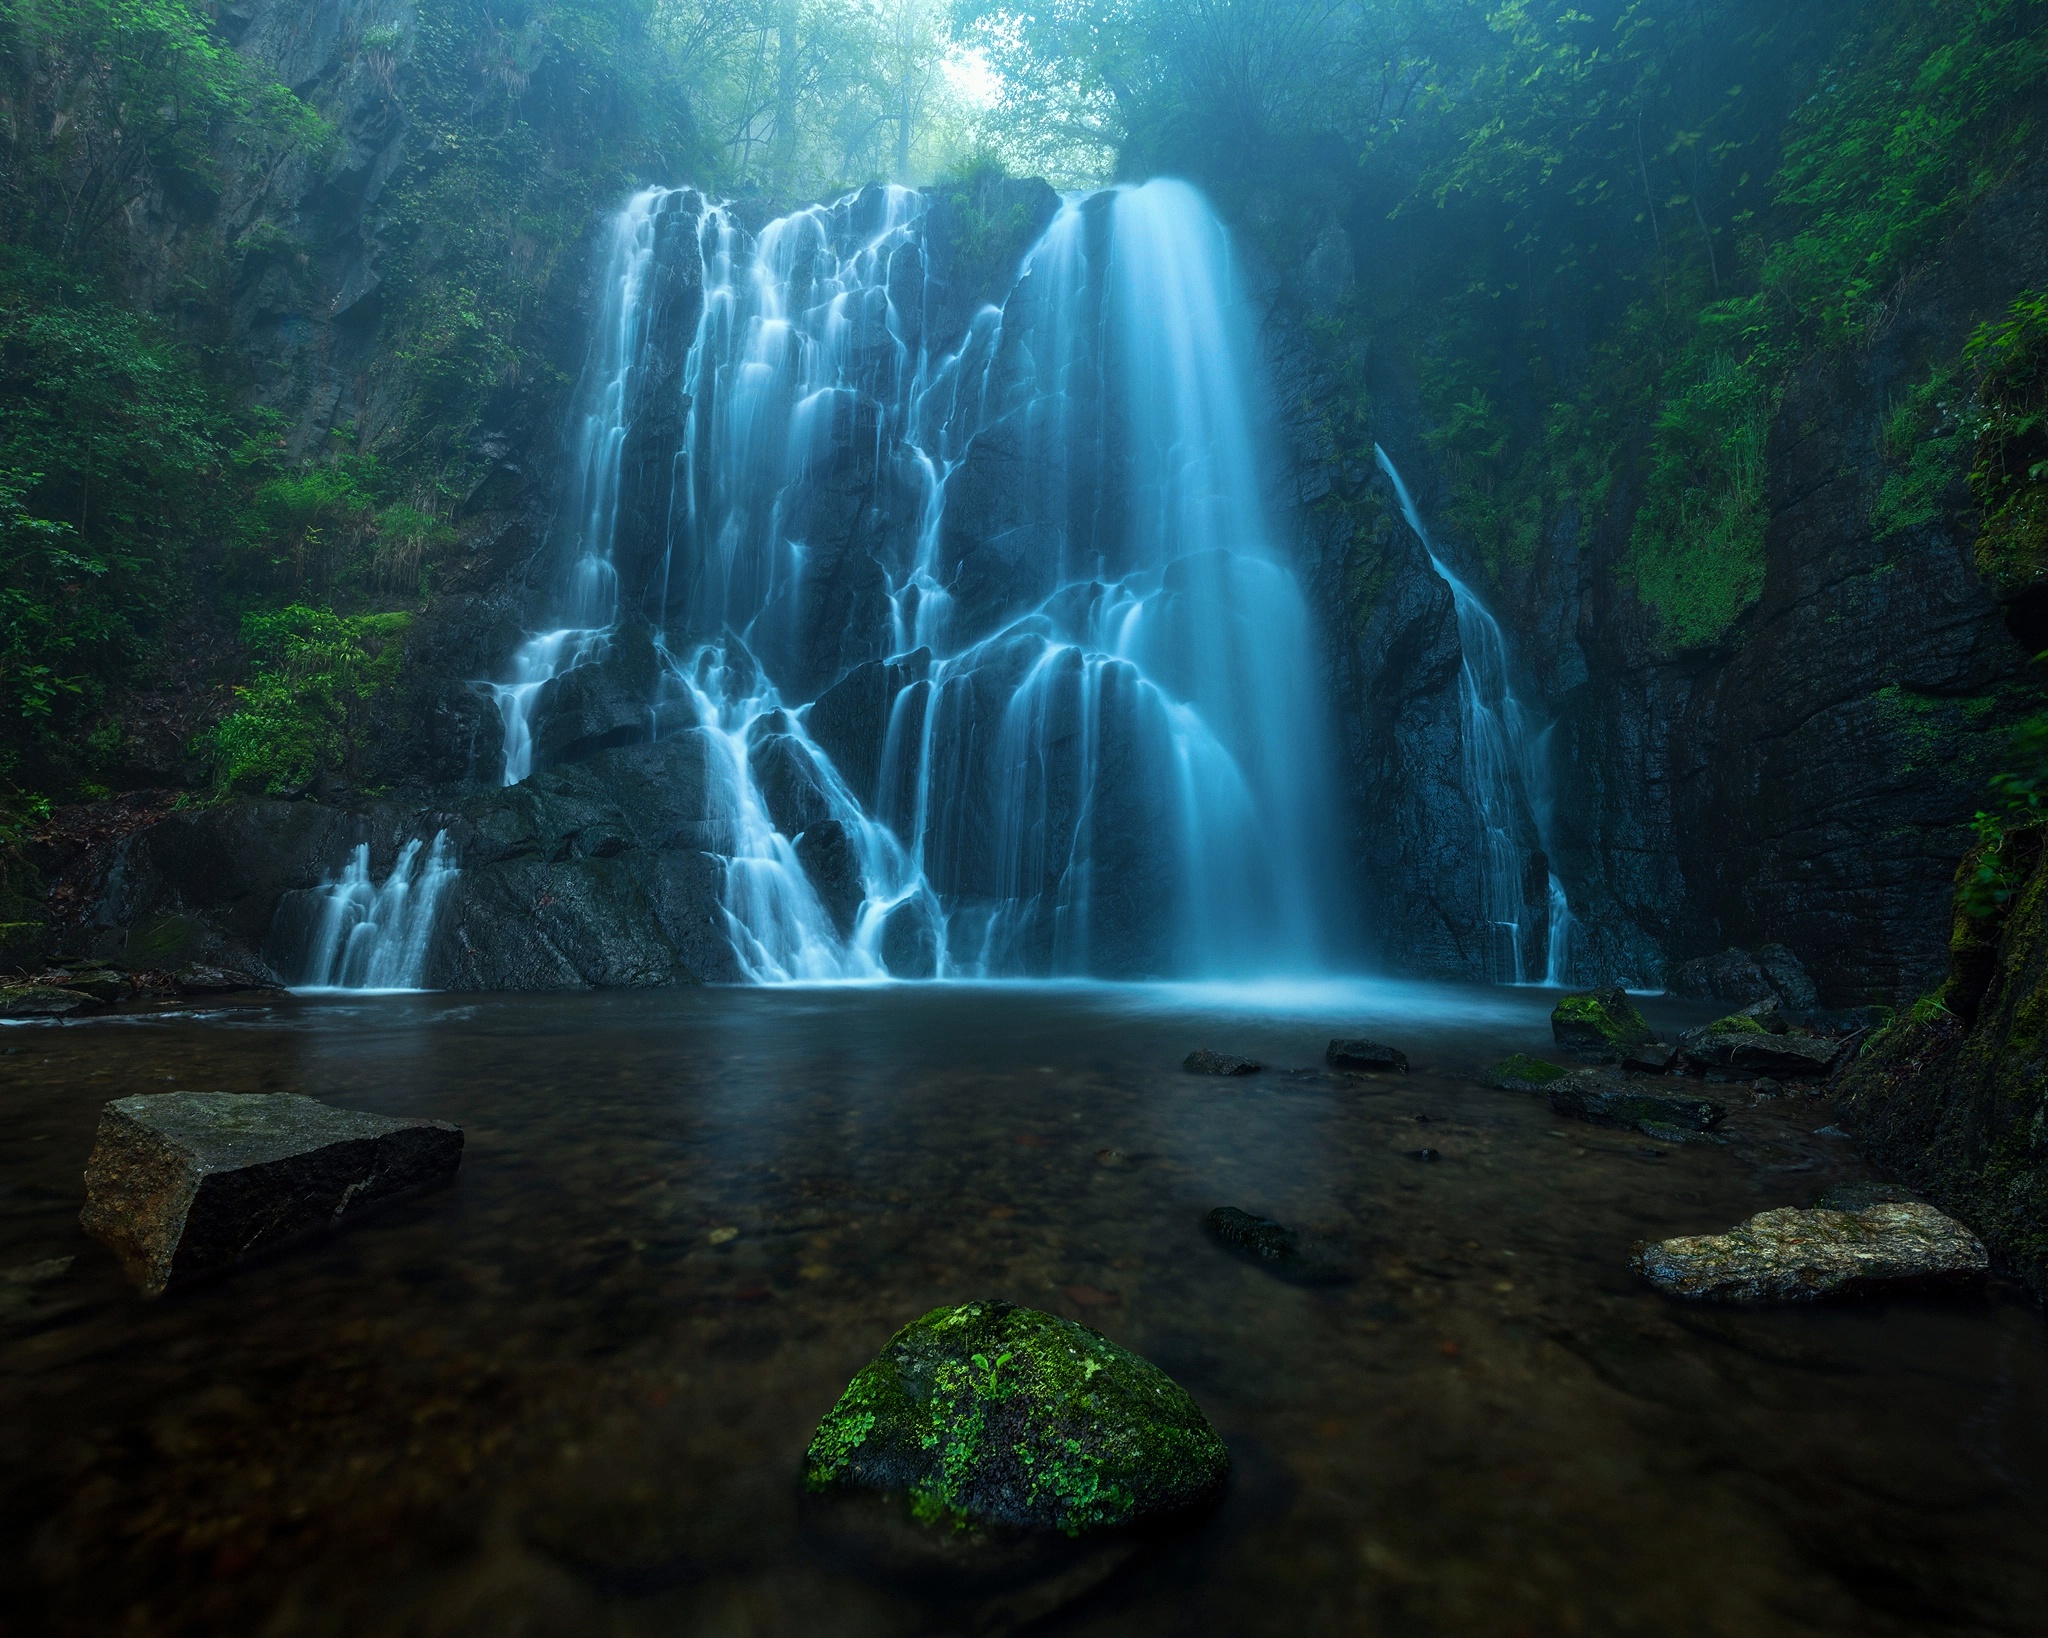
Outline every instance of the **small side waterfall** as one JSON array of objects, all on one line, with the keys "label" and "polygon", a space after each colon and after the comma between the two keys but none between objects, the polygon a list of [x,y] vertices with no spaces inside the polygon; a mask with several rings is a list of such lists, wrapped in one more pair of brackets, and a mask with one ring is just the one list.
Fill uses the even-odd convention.
[{"label": "small side waterfall", "polygon": [[648,189],[613,222],[574,432],[559,593],[496,689],[508,785],[545,766],[553,727],[597,691],[577,673],[625,672],[632,644],[652,645],[641,718],[588,735],[706,734],[725,823],[723,916],[741,971],[756,981],[922,976],[1245,974],[1314,971],[1328,965],[1339,921],[1328,731],[1305,600],[1259,501],[1260,396],[1247,306],[1221,224],[1185,183],[1155,182],[1065,202],[1026,258],[1010,297],[932,335],[949,294],[931,272],[926,197],[881,186],[759,226],[689,189]]},{"label": "small side waterfall", "polygon": [[1403,514],[1453,598],[1461,651],[1462,754],[1466,789],[1475,807],[1483,836],[1482,914],[1489,933],[1485,975],[1496,982],[1561,984],[1569,983],[1573,921],[1565,889],[1549,863],[1553,799],[1548,751],[1549,723],[1538,726],[1513,689],[1500,623],[1437,555],[1409,490],[1384,450],[1375,444],[1377,463],[1390,481]]},{"label": "small side waterfall", "polygon": [[368,844],[358,844],[340,878],[320,890],[320,908],[302,989],[409,990],[420,989],[439,903],[447,884],[458,874],[452,847],[444,830],[426,847],[417,838],[406,843],[381,885],[372,879]]}]

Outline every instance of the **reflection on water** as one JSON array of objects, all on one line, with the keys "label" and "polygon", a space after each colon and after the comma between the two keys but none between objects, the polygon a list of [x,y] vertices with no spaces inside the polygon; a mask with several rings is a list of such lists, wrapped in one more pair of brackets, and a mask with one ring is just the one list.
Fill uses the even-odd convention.
[{"label": "reflection on water", "polygon": [[[1768,1205],[1800,1204],[1856,1167],[1810,1100],[1736,1109],[1727,1144],[1678,1147],[1555,1121],[1542,1102],[1477,1088],[1476,1067],[1547,1036],[1539,995],[1385,985],[1313,990],[969,986],[288,1002],[264,1011],[0,1031],[0,1473],[0,1602],[12,1633],[916,1635],[961,1629],[916,1589],[865,1576],[803,1532],[797,1461],[817,1417],[895,1326],[937,1304],[994,1293],[1082,1319],[1165,1366],[1193,1391],[1234,1451],[1233,1488],[1212,1520],[1039,1629],[1073,1634],[1904,1634],[2037,1632],[2048,1583],[2048,1356],[2038,1313],[2008,1295],[1762,1313],[1678,1308],[1631,1282],[1623,1259],[1635,1237],[1719,1228]],[[138,1302],[75,1225],[83,1160],[101,1101],[149,1088],[304,1091],[348,1106],[457,1119],[469,1133],[461,1183],[294,1255],[157,1305]],[[1338,1289],[1284,1285],[1210,1245],[1199,1220],[1220,1203],[1281,1217],[1340,1247],[1361,1278]],[[1415,1074],[1362,1088],[1278,1077],[1206,1081],[1176,1068],[1196,1044],[1307,1066],[1335,1033],[1376,1035],[1408,1050]]]}]

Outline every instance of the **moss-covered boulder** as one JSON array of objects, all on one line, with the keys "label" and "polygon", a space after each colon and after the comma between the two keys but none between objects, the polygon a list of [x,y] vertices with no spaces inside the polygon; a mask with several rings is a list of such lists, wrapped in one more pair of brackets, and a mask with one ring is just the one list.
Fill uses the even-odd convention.
[{"label": "moss-covered boulder", "polygon": [[935,1310],[902,1329],[852,1381],[815,1432],[805,1457],[805,1485],[814,1494],[878,1494],[905,1498],[918,1520],[962,1528],[979,1525],[1080,1535],[1115,1529],[1194,1507],[1218,1494],[1229,1468],[1226,1449],[1190,1396],[1159,1369],[1079,1323],[989,1299]]},{"label": "moss-covered boulder", "polygon": [[1481,1083],[1490,1088],[1514,1091],[1541,1091],[1568,1073],[1563,1067],[1527,1054],[1513,1054],[1481,1072]]},{"label": "moss-covered boulder", "polygon": [[1617,986],[1562,997],[1551,1014],[1554,1039],[1559,1046],[1575,1052],[1617,1054],[1631,1046],[1651,1042],[1656,1037],[1625,990]]},{"label": "moss-covered boulder", "polygon": [[[1949,977],[1944,987],[1873,1036],[1836,1082],[1833,1102],[1839,1118],[1874,1162],[1977,1232],[1997,1265],[2023,1277],[2039,1295],[2048,1296],[2048,851],[2042,844],[2048,828],[2033,826],[1971,851],[1960,867]],[[2000,893],[1981,890],[1988,878]]]}]

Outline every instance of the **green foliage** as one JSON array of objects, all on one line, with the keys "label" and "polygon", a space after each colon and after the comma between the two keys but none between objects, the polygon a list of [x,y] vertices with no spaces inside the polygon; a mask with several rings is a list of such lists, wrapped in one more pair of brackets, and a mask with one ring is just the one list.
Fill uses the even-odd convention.
[{"label": "green foliage", "polygon": [[394,613],[345,617],[300,603],[245,616],[243,637],[254,661],[251,682],[236,689],[236,708],[205,736],[220,793],[257,791],[276,796],[302,789],[321,773],[351,773],[370,706],[396,679],[403,655],[402,639],[412,616]]},{"label": "green foliage", "polygon": [[2007,594],[2040,584],[2048,574],[2048,294],[2030,293],[2019,298],[2001,320],[1980,327],[1966,349],[1965,359],[1981,371],[1978,389],[1980,418],[1968,485],[1984,516],[1976,547],[1978,566],[1989,579]]}]

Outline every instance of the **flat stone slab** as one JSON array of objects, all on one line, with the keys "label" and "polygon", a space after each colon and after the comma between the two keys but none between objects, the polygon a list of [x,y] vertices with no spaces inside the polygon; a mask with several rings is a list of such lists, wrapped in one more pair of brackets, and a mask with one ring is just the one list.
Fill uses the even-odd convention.
[{"label": "flat stone slab", "polygon": [[452,1177],[460,1165],[464,1134],[449,1123],[337,1109],[300,1095],[178,1092],[130,1096],[105,1105],[88,1166],[82,1226],[116,1253],[130,1277],[148,1296],[343,1224],[376,1204]]},{"label": "flat stone slab", "polygon": [[1390,1071],[1406,1073],[1409,1067],[1408,1058],[1399,1049],[1365,1038],[1332,1039],[1326,1048],[1325,1063],[1332,1068],[1355,1071]]},{"label": "flat stone slab", "polygon": [[1985,1248],[1967,1228],[1922,1202],[1880,1202],[1859,1210],[1781,1208],[1764,1212],[1726,1233],[1637,1243],[1631,1254],[1631,1268],[1668,1294],[1697,1300],[1731,1302],[1787,1302],[1853,1294],[1899,1283],[1961,1281],[1983,1275],[1989,1264]]},{"label": "flat stone slab", "polygon": [[1806,1035],[1720,1029],[1708,1027],[1683,1033],[1679,1045],[1686,1060],[1699,1068],[1724,1070],[1732,1073],[1802,1078],[1826,1075],[1849,1043],[1845,1040]]},{"label": "flat stone slab", "polygon": [[1264,1066],[1258,1061],[1199,1047],[1187,1056],[1183,1063],[1184,1070],[1190,1073],[1218,1076],[1244,1076],[1259,1072]]},{"label": "flat stone slab", "polygon": [[1709,1132],[1725,1118],[1725,1108],[1707,1099],[1687,1094],[1651,1089],[1644,1085],[1589,1071],[1578,1071],[1552,1083],[1548,1088],[1550,1106],[1555,1114],[1599,1125],[1636,1129],[1647,1123],[1699,1132]]},{"label": "flat stone slab", "polygon": [[83,991],[54,985],[37,983],[33,984],[0,986],[0,1018],[59,1017],[81,1010],[95,1010],[99,1004],[93,996]]}]

